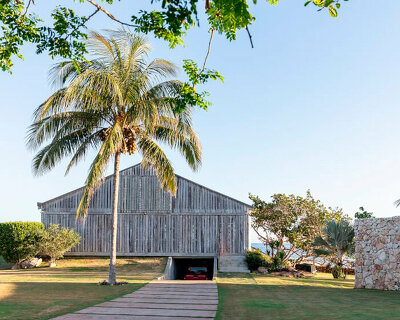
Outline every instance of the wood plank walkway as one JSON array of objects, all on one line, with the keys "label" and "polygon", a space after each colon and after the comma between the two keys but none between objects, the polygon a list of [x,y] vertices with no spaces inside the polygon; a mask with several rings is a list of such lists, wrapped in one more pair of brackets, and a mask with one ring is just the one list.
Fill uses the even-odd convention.
[{"label": "wood plank walkway", "polygon": [[218,305],[218,295],[217,286],[215,281],[191,281],[169,280],[159,281],[155,280],[142,288],[132,293],[119,298],[90,307],[84,309],[73,313],[54,318],[53,320],[209,320],[215,318]]}]

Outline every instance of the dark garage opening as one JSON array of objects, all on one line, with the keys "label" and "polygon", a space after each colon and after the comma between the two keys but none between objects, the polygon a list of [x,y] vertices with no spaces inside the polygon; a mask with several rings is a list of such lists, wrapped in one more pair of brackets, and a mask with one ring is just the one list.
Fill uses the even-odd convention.
[{"label": "dark garage opening", "polygon": [[207,280],[211,280],[213,279],[214,269],[214,258],[174,258],[175,279],[178,280],[183,280],[185,275],[188,271],[189,266],[190,267],[207,267]]}]

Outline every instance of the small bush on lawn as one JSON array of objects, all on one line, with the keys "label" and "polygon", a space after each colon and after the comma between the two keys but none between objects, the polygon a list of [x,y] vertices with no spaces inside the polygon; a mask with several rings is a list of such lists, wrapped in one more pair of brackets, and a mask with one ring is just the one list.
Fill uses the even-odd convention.
[{"label": "small bush on lawn", "polygon": [[246,252],[246,257],[245,259],[247,264],[250,271],[255,271],[260,267],[267,267],[269,264],[267,260],[267,257],[263,254],[261,250],[257,249],[251,249]]},{"label": "small bush on lawn", "polygon": [[346,275],[343,270],[341,266],[334,266],[332,269],[332,274],[335,279],[345,279],[346,277]]},{"label": "small bush on lawn", "polygon": [[38,243],[38,232],[44,229],[44,224],[37,222],[9,222],[5,223],[0,223],[0,255],[9,263],[14,263],[18,264],[25,259],[34,257],[39,252]]},{"label": "small bush on lawn", "polygon": [[65,252],[69,250],[80,242],[80,235],[72,229],[65,228],[55,224],[51,224],[48,228],[40,231],[39,234],[40,239],[39,244],[39,252],[43,255],[50,256],[50,267],[56,266],[56,260],[62,257]]},{"label": "small bush on lawn", "polygon": [[284,261],[285,253],[281,251],[273,257],[272,258],[272,262],[270,265],[270,271],[279,271],[286,266]]}]

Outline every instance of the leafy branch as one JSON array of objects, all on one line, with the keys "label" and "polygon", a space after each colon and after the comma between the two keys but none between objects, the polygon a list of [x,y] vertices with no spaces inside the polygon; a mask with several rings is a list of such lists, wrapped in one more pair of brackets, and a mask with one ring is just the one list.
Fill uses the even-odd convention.
[{"label": "leafy branch", "polygon": [[[81,16],[68,7],[56,6],[51,15],[53,21],[47,24],[31,10],[36,4],[35,0],[0,0],[0,66],[2,70],[11,72],[14,56],[24,59],[20,51],[24,43],[36,43],[38,54],[46,52],[53,58],[58,57],[70,59],[77,62],[86,60],[85,56],[87,53],[85,40],[87,36],[86,31],[88,21],[101,12],[107,17],[123,26],[134,28],[134,31],[152,35],[167,42],[171,48],[184,44],[184,37],[189,29],[200,25],[198,14],[203,9],[210,29],[210,37],[202,68],[198,68],[196,63],[189,59],[184,60],[183,67],[189,79],[182,88],[182,104],[180,109],[184,109],[186,104],[193,104],[205,110],[211,103],[204,99],[208,92],[196,93],[196,86],[206,83],[209,79],[218,80],[224,80],[217,71],[206,68],[211,49],[214,33],[216,32],[230,41],[236,40],[239,30],[246,30],[252,48],[254,40],[248,27],[256,20],[250,11],[247,0],[206,0],[203,8],[199,9],[200,0],[150,0],[152,4],[160,4],[161,8],[149,11],[141,10],[137,13],[132,15],[130,22],[122,21],[103,6],[94,0],[74,0],[95,7],[95,11],[89,16]],[[337,17],[337,11],[340,7],[343,0],[307,0],[305,6],[312,4],[320,11],[326,8],[332,17]],[[272,5],[277,5],[280,0],[266,0]],[[101,0],[105,4],[112,5],[114,0]],[[258,0],[252,0],[256,4]]]}]

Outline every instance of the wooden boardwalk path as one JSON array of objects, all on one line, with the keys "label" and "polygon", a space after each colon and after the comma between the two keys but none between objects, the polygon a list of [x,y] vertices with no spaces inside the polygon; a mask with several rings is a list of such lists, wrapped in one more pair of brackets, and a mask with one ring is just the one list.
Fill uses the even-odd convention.
[{"label": "wooden boardwalk path", "polygon": [[215,281],[181,281],[177,280],[167,281],[159,281],[155,280],[137,291],[119,298],[77,311],[77,312],[61,316],[52,320],[187,320],[205,320],[214,319],[218,304],[218,295],[217,286]]}]

